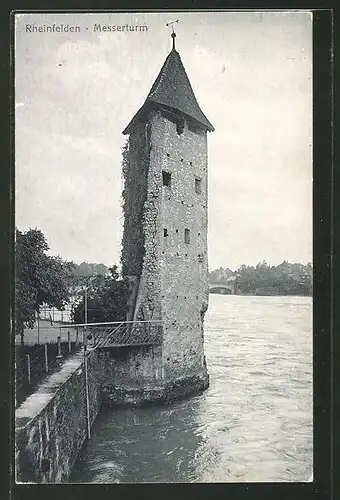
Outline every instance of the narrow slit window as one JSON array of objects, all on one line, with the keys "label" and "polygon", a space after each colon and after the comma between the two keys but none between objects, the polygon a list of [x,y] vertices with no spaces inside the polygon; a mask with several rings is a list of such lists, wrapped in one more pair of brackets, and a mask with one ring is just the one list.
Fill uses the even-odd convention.
[{"label": "narrow slit window", "polygon": [[169,187],[171,187],[171,174],[170,172],[162,171],[162,175],[163,185]]},{"label": "narrow slit window", "polygon": [[184,235],[184,239],[186,244],[190,244],[190,231],[189,229],[185,229]]},{"label": "narrow slit window", "polygon": [[202,180],[198,178],[195,178],[195,192],[199,194],[201,193],[201,184]]},{"label": "narrow slit window", "polygon": [[168,235],[168,230],[169,229],[165,228],[164,227],[163,232],[164,237],[167,237]]}]

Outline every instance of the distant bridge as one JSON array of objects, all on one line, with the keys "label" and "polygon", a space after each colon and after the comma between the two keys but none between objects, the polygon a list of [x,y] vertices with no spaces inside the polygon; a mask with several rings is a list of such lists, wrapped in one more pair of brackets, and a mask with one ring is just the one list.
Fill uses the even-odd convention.
[{"label": "distant bridge", "polygon": [[233,294],[235,293],[234,286],[234,281],[227,284],[209,284],[209,293],[224,294]]}]

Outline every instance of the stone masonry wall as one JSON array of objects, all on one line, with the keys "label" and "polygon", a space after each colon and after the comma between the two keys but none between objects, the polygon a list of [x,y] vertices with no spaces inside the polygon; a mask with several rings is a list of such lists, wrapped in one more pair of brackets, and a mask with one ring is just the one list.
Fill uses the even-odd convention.
[{"label": "stone masonry wall", "polygon": [[129,404],[136,405],[163,402],[170,402],[204,390],[208,384],[208,379],[196,374],[189,377],[170,380],[164,380],[162,376],[162,346],[149,346],[144,348],[124,348],[120,354],[116,348],[111,350],[107,348],[100,353],[105,369],[102,373],[101,384],[101,399],[104,405],[112,406]]},{"label": "stone masonry wall", "polygon": [[122,272],[124,276],[134,276],[139,279],[142,269],[142,265],[144,253],[144,242],[143,219],[144,205],[147,193],[148,153],[148,146],[147,127],[141,123],[135,126],[134,132],[130,137],[123,152],[123,169],[124,187],[122,195],[123,199],[124,221],[122,244]]},{"label": "stone masonry wall", "polygon": [[[162,185],[162,174],[160,170],[153,168],[153,164],[150,160],[154,155],[151,137],[152,131],[152,122],[148,122],[148,144],[147,146],[149,153],[148,157],[149,161],[147,172],[147,193],[143,208],[143,213],[142,226],[144,237],[144,253],[142,265],[142,269],[136,303],[134,320],[150,320],[161,319],[161,311],[160,294],[161,290],[160,279],[160,265],[158,249],[159,247],[159,222],[161,206],[162,193],[161,189]],[[134,135],[137,131],[130,135],[130,141]]]},{"label": "stone masonry wall", "polygon": [[[206,132],[192,132],[186,122],[182,134],[177,133],[175,123],[158,114],[152,120],[152,147],[149,170],[155,172],[155,176],[163,170],[171,174],[171,186],[162,186],[162,196],[158,232],[159,237],[158,244],[159,251],[162,315],[164,322],[162,361],[165,380],[173,380],[195,376],[207,377],[203,346],[203,326],[204,314],[208,306],[209,289],[208,280],[207,237],[207,141]],[[185,243],[185,229],[190,230],[190,243]],[[195,178],[200,181],[200,194],[195,191]],[[164,237],[164,228],[168,233]]]},{"label": "stone masonry wall", "polygon": [[[68,379],[52,394],[45,407],[26,423],[24,418],[16,421],[16,457],[17,481],[22,482],[45,483],[60,483],[66,481],[71,473],[71,469],[86,438],[87,433],[86,406],[86,399],[83,364],[80,364]],[[90,415],[91,426],[97,416],[101,405],[99,377],[103,370],[100,358],[95,355],[88,358],[88,368]],[[40,397],[37,393],[33,397]]]},{"label": "stone masonry wall", "polygon": [[100,351],[98,355],[101,359],[101,363],[105,368],[101,375],[101,398],[103,402],[111,405],[122,404],[137,404],[149,399],[148,394],[158,388],[162,388],[161,351],[161,346],[145,346],[141,347],[106,348]]},{"label": "stone masonry wall", "polygon": [[[143,219],[144,245],[145,251],[134,319],[162,319],[163,325],[161,360],[161,369],[163,385],[179,380],[198,376],[206,381],[207,373],[203,347],[203,324],[205,312],[208,306],[207,217],[207,144],[206,131],[192,131],[185,122],[182,134],[177,133],[176,124],[159,112],[155,112],[149,117],[150,131],[150,147],[147,183],[147,196],[144,204]],[[162,177],[163,170],[171,174],[171,187],[163,186]],[[184,229],[190,229],[190,243],[184,243]],[[200,181],[200,193],[195,192],[195,177]]]}]

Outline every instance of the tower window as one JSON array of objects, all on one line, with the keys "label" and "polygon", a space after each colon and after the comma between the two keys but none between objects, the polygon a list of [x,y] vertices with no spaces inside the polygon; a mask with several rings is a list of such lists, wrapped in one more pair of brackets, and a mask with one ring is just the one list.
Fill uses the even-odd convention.
[{"label": "tower window", "polygon": [[186,244],[190,244],[190,231],[189,229],[185,229],[184,235],[184,239]]},{"label": "tower window", "polygon": [[171,173],[164,171],[162,171],[162,177],[163,185],[169,187],[171,187]]},{"label": "tower window", "polygon": [[168,230],[169,229],[165,228],[164,227],[163,232],[164,237],[167,237],[168,235]]},{"label": "tower window", "polygon": [[199,194],[201,193],[201,181],[202,183],[201,179],[197,178],[195,178],[195,192]]}]

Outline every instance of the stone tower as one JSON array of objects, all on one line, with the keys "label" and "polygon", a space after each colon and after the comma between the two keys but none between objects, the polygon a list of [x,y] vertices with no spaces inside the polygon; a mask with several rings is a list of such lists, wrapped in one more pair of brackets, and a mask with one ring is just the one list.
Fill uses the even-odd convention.
[{"label": "stone tower", "polygon": [[179,54],[175,48],[175,33],[173,33],[173,47],[166,59],[145,101],[123,132],[129,136],[124,155],[123,169],[124,181],[124,229],[122,247],[122,274],[130,277],[132,286],[127,320],[162,320],[159,345],[154,348],[149,360],[149,371],[141,374],[150,390],[157,389],[158,398],[162,393],[168,398],[200,391],[209,386],[209,379],[205,360],[203,331],[204,317],[208,305],[207,216],[207,131],[214,131],[213,127],[199,107]]}]

